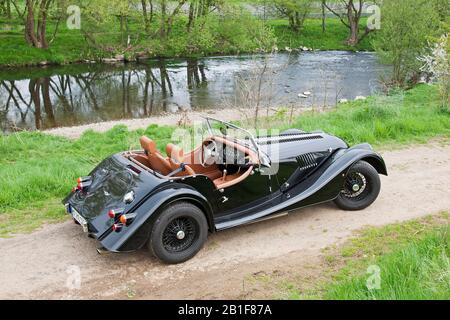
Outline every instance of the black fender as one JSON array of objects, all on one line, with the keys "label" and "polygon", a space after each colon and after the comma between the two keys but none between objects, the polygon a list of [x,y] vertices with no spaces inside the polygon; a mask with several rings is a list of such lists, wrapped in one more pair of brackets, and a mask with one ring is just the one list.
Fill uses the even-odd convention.
[{"label": "black fender", "polygon": [[178,201],[185,201],[190,202],[202,209],[207,219],[210,230],[215,231],[212,217],[213,213],[211,206],[207,199],[197,191],[189,186],[181,184],[173,183],[173,185],[169,185],[162,189],[158,189],[149,194],[146,200],[134,212],[136,216],[135,220],[128,226],[124,226],[119,233],[111,230],[108,234],[101,239],[102,246],[107,250],[113,252],[125,252],[137,250],[145,244],[148,239],[151,228],[152,219],[168,205]]},{"label": "black fender", "polygon": [[344,160],[349,160],[353,164],[359,161],[365,161],[372,165],[376,169],[379,174],[387,176],[388,174],[387,168],[384,160],[381,155],[380,155],[374,151],[370,144],[360,144],[348,149],[338,151],[336,155],[344,157]]},{"label": "black fender", "polygon": [[255,214],[251,216],[244,217],[240,219],[222,223],[216,226],[218,230],[221,230],[267,218],[271,215],[293,210],[311,205],[334,200],[341,192],[345,177],[352,166],[359,161],[363,160],[372,164],[380,174],[387,175],[387,171],[385,163],[382,157],[374,151],[369,144],[361,144],[348,149],[340,149],[333,154],[321,170],[319,170],[306,181],[291,188],[283,191],[282,201],[278,204]]}]

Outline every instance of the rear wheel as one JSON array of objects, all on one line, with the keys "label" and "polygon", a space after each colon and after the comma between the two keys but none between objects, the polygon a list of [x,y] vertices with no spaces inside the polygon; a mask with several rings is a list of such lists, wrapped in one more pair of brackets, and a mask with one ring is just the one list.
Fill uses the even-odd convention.
[{"label": "rear wheel", "polygon": [[351,167],[346,178],[343,189],[336,200],[334,201],[338,207],[344,210],[355,211],[364,209],[370,206],[377,198],[380,192],[381,187],[381,183],[379,175],[376,169],[368,163],[364,161],[360,161]]},{"label": "rear wheel", "polygon": [[183,262],[188,260],[197,254],[203,246],[207,238],[208,232],[208,226],[206,218],[204,214],[198,207],[186,202],[179,202],[169,206],[163,210],[154,223],[152,229],[148,243],[149,250],[158,258],[165,263],[174,264]]}]

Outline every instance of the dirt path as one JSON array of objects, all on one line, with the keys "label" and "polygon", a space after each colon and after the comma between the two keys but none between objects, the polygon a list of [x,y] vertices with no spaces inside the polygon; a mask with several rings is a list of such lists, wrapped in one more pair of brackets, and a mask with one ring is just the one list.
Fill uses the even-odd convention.
[{"label": "dirt path", "polygon": [[[49,134],[66,137],[72,139],[77,139],[87,130],[93,130],[99,132],[105,132],[120,124],[127,126],[129,130],[144,129],[152,124],[175,126],[181,123],[190,123],[201,122],[203,118],[207,116],[228,121],[233,121],[245,118],[253,114],[254,110],[242,110],[238,109],[232,110],[228,109],[218,110],[211,109],[213,110],[197,111],[192,111],[184,115],[182,114],[167,114],[140,119],[133,119],[113,121],[109,121],[70,127],[64,127],[46,130],[44,132]],[[274,108],[270,110],[269,114],[271,115],[275,113],[277,109]]]},{"label": "dirt path", "polygon": [[[97,244],[94,240],[86,238],[79,227],[70,222],[48,226],[32,234],[0,240],[0,259],[1,263],[0,282],[0,298],[14,299],[19,298],[125,298],[129,297],[142,298],[235,298],[246,296],[265,296],[262,292],[249,292],[245,284],[246,277],[252,274],[269,271],[288,272],[293,269],[306,273],[313,272],[322,248],[333,244],[340,243],[356,230],[368,225],[380,225],[407,220],[442,211],[450,211],[450,146],[442,143],[435,143],[425,146],[417,146],[402,150],[383,152],[391,175],[382,179],[382,192],[378,201],[371,207],[361,212],[342,212],[330,204],[300,210],[287,217],[225,231],[210,237],[205,248],[192,260],[178,266],[166,266],[149,257],[145,251],[129,254],[99,256],[95,251]],[[72,266],[77,266],[81,272],[81,289],[69,289],[66,284]]]}]

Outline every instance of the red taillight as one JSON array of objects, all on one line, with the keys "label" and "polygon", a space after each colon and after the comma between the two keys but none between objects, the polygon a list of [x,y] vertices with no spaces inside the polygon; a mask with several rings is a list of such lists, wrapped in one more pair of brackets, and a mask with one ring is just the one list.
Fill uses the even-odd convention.
[{"label": "red taillight", "polygon": [[122,228],[122,225],[120,224],[113,224],[112,229],[114,232],[120,232]]},{"label": "red taillight", "polygon": [[125,209],[112,209],[110,210],[109,210],[107,214],[109,218],[114,219],[122,214],[123,214],[124,210]]},{"label": "red taillight", "polygon": [[77,179],[77,183],[76,190],[80,190],[80,191],[84,189],[84,188],[88,188],[92,183],[90,175],[89,177],[80,177]]},{"label": "red taillight", "polygon": [[111,219],[115,218],[116,216],[116,212],[113,210],[109,210],[108,215]]}]

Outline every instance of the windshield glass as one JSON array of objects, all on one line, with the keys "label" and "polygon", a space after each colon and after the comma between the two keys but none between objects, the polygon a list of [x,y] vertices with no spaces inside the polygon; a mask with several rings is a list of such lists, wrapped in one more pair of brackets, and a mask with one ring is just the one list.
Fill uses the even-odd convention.
[{"label": "windshield glass", "polygon": [[270,166],[270,160],[267,155],[260,151],[260,149],[253,135],[249,131],[227,122],[212,118],[207,117],[209,118],[205,118],[207,127],[210,135],[213,136],[221,136],[228,139],[228,140],[232,140],[251,149],[256,152],[259,156],[261,165]]}]

